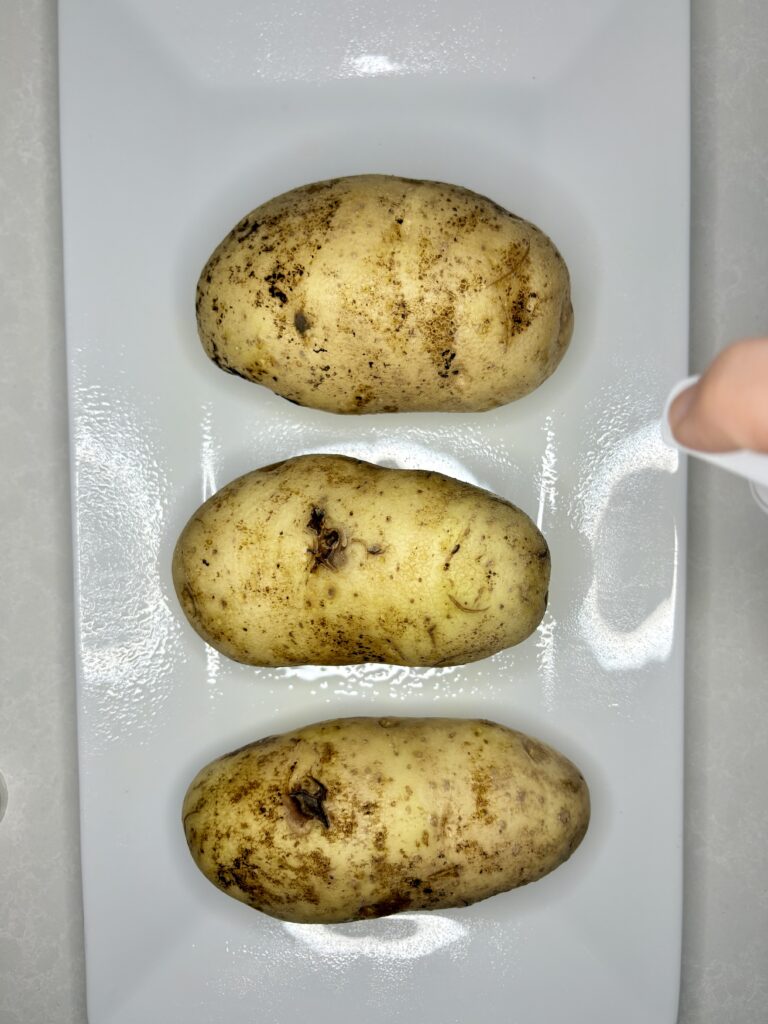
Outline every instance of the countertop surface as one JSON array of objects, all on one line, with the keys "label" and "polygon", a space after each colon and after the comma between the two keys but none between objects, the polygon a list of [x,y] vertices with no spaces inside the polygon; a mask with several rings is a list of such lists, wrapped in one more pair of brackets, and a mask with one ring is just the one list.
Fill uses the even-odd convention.
[{"label": "countertop surface", "polygon": [[[0,8],[0,319],[5,354],[0,371],[0,438],[4,481],[0,509],[6,539],[0,622],[0,816],[8,796],[0,831],[0,1024],[81,1024],[86,1020],[78,832],[71,538],[58,153],[56,6],[51,0],[11,0]],[[684,930],[680,1022],[763,1024],[768,1006],[768,888],[765,881],[768,753],[764,724],[768,716],[768,521],[739,479],[698,463],[690,467],[687,622]],[[698,373],[727,340],[768,331],[768,14],[760,0],[704,0],[693,4],[691,335],[691,369]]]}]

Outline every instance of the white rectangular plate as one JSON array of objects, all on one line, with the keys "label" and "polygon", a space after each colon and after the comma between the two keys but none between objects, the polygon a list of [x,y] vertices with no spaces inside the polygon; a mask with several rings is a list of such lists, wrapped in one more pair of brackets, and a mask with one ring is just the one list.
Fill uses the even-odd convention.
[{"label": "white rectangular plate", "polygon": [[[688,9],[685,0],[485,0],[283,3],[61,0],[60,6],[63,182],[79,641],[79,735],[89,1011],[92,1024],[383,1021],[671,1024],[676,1019],[681,909],[682,677],[682,568],[685,553],[684,480],[675,454],[661,443],[657,420],[669,386],[686,372],[688,233]],[[211,365],[197,342],[193,305],[196,276],[213,247],[242,215],[273,195],[308,181],[368,171],[462,183],[535,222],[552,236],[572,270],[576,327],[571,349],[556,374],[532,396],[486,414],[341,417],[296,407]],[[184,843],[179,812],[186,784],[207,759],[254,738],[330,716],[390,713],[483,716],[530,732],[558,747],[581,767],[592,789],[593,821],[583,845],[566,865],[538,883],[466,909],[333,927],[284,925],[224,897],[196,871]],[[205,646],[182,619],[170,582],[170,556],[179,530],[200,501],[236,474],[299,452],[326,450],[446,471],[506,495],[537,519],[552,548],[551,608],[534,638],[479,664],[439,671],[381,667],[260,671],[230,663]]]}]

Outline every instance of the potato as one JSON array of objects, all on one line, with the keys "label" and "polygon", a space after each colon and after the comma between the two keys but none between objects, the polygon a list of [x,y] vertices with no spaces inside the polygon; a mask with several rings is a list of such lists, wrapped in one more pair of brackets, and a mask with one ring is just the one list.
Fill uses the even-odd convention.
[{"label": "potato", "polygon": [[484,197],[456,185],[379,175],[363,175],[313,183],[275,197],[245,216],[212,253],[198,280],[196,303],[198,330],[206,352],[222,369],[261,384],[295,403],[338,413],[361,413],[429,410],[483,411],[522,397],[540,385],[557,367],[571,338],[573,322],[568,269],[551,240],[537,228]]},{"label": "potato", "polygon": [[183,801],[183,823],[190,852],[202,873],[225,893],[272,916],[294,922],[331,923],[378,917],[406,910],[430,910],[467,905],[540,878],[563,863],[580,843],[588,827],[590,808],[587,784],[572,763],[553,749],[521,733],[489,721],[440,718],[348,718],[323,722],[254,742],[208,764],[193,780]]},{"label": "potato", "polygon": [[550,565],[547,543],[529,518],[512,504],[486,491],[435,472],[384,468],[340,455],[306,455],[248,473],[221,489],[194,513],[179,538],[173,558],[173,580],[182,608],[195,630],[213,647],[236,661],[263,666],[381,662],[417,666],[453,665],[478,660],[524,640],[538,626],[546,607]]}]

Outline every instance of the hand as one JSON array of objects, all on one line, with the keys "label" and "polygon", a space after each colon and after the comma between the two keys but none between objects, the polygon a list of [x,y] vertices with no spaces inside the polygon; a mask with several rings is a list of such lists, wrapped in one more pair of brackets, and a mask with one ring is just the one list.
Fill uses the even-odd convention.
[{"label": "hand", "polygon": [[768,452],[768,337],[737,341],[719,353],[697,383],[677,396],[670,408],[669,421],[674,437],[685,447],[703,451],[722,452],[738,449]]}]

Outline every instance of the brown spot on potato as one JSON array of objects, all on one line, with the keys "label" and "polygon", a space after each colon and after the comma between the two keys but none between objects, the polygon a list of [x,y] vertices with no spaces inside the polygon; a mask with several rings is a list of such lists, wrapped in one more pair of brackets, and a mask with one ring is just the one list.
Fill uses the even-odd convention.
[{"label": "brown spot on potato", "polygon": [[307,529],[314,534],[312,546],[309,550],[311,556],[309,571],[314,573],[322,565],[334,571],[345,562],[344,549],[347,543],[346,535],[343,529],[334,528],[327,523],[324,510],[313,506],[307,525]]},{"label": "brown spot on potato", "polygon": [[308,819],[318,819],[326,829],[331,827],[323,805],[328,792],[324,784],[313,776],[308,776],[296,787],[291,790],[289,794],[290,799],[299,814]]},{"label": "brown spot on potato", "polygon": [[488,610],[490,606],[478,607],[480,608],[467,606],[461,602],[450,593],[448,596],[450,600],[456,607],[462,611],[472,613],[483,612]]},{"label": "brown spot on potato", "polygon": [[526,738],[523,742],[523,748],[530,759],[535,763],[544,763],[550,759],[550,754],[542,744],[530,738]]},{"label": "brown spot on potato", "polygon": [[302,335],[311,327],[310,322],[302,310],[295,312],[294,319],[294,325],[299,333]]}]

